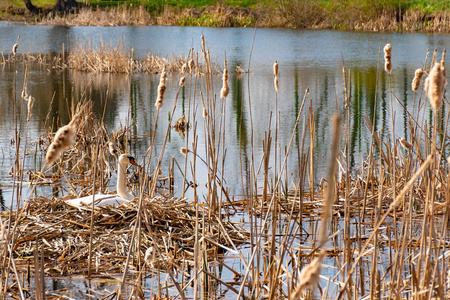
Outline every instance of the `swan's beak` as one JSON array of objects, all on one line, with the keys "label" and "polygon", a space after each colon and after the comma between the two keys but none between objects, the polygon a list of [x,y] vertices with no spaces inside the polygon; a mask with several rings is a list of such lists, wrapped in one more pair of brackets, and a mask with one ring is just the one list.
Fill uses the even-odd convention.
[{"label": "swan's beak", "polygon": [[134,165],[138,166],[138,165],[135,160],[134,157],[129,157],[130,163]]}]

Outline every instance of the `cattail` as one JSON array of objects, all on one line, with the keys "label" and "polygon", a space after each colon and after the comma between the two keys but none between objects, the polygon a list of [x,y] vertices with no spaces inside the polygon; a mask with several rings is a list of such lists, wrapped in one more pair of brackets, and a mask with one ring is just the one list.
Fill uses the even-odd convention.
[{"label": "cattail", "polygon": [[22,99],[27,100],[28,96],[27,92],[24,88],[21,94]]},{"label": "cattail", "polygon": [[408,142],[403,138],[399,138],[399,141],[403,148],[406,148],[404,149],[409,150],[413,148],[412,144],[411,144]]},{"label": "cattail", "polygon": [[166,86],[167,73],[165,72],[165,68],[164,68],[161,74],[160,82],[158,86],[158,96],[155,105],[156,106],[158,110],[162,107],[164,99],[164,95],[167,87]]},{"label": "cattail", "polygon": [[17,39],[17,42],[13,45],[12,52],[13,50],[13,54],[15,57],[18,47],[18,43],[20,38],[20,34]]},{"label": "cattail", "polygon": [[84,106],[75,114],[70,122],[66,125],[58,129],[47,151],[46,158],[46,164],[50,166],[61,156],[62,152],[75,143],[78,122],[81,120],[81,115],[84,109]]},{"label": "cattail", "polygon": [[445,73],[445,68],[439,63],[435,63],[428,76],[425,82],[425,90],[427,94],[431,106],[434,112],[437,113],[442,105],[442,100],[445,90],[447,83],[444,73]]},{"label": "cattail", "polygon": [[76,130],[76,126],[74,126],[69,123],[69,124],[62,127],[57,131],[53,140],[47,152],[46,157],[46,163],[51,166],[60,156],[64,150],[71,146],[75,142]]},{"label": "cattail", "polygon": [[202,49],[206,49],[205,40],[203,33],[201,36],[202,44]]},{"label": "cattail", "polygon": [[277,75],[274,79],[274,84],[276,91],[277,92],[278,92],[279,86],[278,79]]},{"label": "cattail", "polygon": [[33,106],[35,99],[35,98],[30,95],[29,95],[27,99],[28,102],[27,107],[28,112],[27,117],[27,121],[28,123],[31,117],[31,110]]},{"label": "cattail", "polygon": [[228,80],[228,74],[227,63],[225,59],[224,64],[223,81],[223,85],[220,94],[221,94],[221,98],[226,98],[229,93]]},{"label": "cattail", "polygon": [[187,148],[183,147],[181,148],[180,149],[180,153],[184,155],[186,155],[189,151]]},{"label": "cattail", "polygon": [[277,61],[275,61],[273,67],[273,73],[275,77],[278,76],[278,71],[279,67]]},{"label": "cattail", "polygon": [[314,259],[310,264],[303,268],[299,275],[299,281],[298,285],[295,290],[291,295],[290,299],[300,299],[301,293],[304,289],[310,286],[313,286],[318,283],[320,277],[322,266],[322,262],[325,256],[325,250],[322,250],[317,258]]},{"label": "cattail", "polygon": [[385,71],[389,73],[391,73],[392,67],[392,63],[391,59],[392,53],[392,48],[390,44],[386,44],[386,45],[384,48],[385,67]]},{"label": "cattail", "polygon": [[424,73],[422,69],[417,69],[415,72],[415,76],[412,82],[412,89],[415,93],[417,91],[420,85],[420,83]]},{"label": "cattail", "polygon": [[185,75],[187,68],[187,63],[185,63],[182,65],[182,69],[181,70],[183,75]]},{"label": "cattail", "polygon": [[203,107],[203,114],[202,114],[205,119],[208,115],[208,113],[205,107]]},{"label": "cattail", "polygon": [[185,82],[185,76],[182,76],[180,79],[179,85],[182,86],[184,86]]},{"label": "cattail", "polygon": [[194,66],[195,66],[194,60],[192,59],[190,59],[188,63],[189,69],[190,74],[192,74]]}]

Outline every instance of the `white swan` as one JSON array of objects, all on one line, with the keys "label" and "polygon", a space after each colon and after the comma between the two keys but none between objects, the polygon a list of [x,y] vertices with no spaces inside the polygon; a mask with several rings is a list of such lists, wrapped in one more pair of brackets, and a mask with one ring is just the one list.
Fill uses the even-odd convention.
[{"label": "white swan", "polygon": [[75,207],[88,206],[92,206],[92,201],[94,201],[95,206],[98,207],[104,206],[106,205],[117,206],[130,201],[135,197],[126,191],[126,170],[129,163],[137,165],[134,158],[128,154],[123,154],[119,157],[118,166],[117,190],[117,194],[99,194],[91,195],[79,198],[67,200],[65,202],[70,205]]}]

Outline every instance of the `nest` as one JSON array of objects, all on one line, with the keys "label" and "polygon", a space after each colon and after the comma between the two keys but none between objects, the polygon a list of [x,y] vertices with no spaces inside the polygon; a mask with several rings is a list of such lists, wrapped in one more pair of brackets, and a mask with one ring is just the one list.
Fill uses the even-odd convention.
[{"label": "nest", "polygon": [[[215,215],[210,215],[200,208],[197,219],[194,205],[183,199],[170,199],[156,198],[151,200],[144,200],[141,218],[139,254],[143,263],[144,254],[152,249],[151,262],[147,257],[145,262],[155,268],[164,269],[169,263],[170,267],[193,261],[196,226],[199,226],[199,236],[206,247],[206,253],[211,260],[227,250],[246,241],[248,234],[228,220]],[[29,268],[34,262],[35,249],[39,246],[39,251],[44,253],[44,269],[46,274],[56,276],[86,274],[89,257],[90,226],[92,211],[89,207],[76,208],[66,204],[63,200],[38,197],[30,200],[26,208],[28,212],[18,223],[18,236],[13,249],[16,256],[16,263],[23,268]],[[96,274],[116,274],[123,271],[129,249],[137,245],[138,238],[132,243],[132,234],[137,220],[138,204],[136,199],[130,203],[117,207],[108,206],[95,209],[93,213],[94,223],[92,230],[92,262],[91,273]],[[133,262],[137,261],[137,252],[133,252]],[[201,224],[208,224],[204,229]],[[132,267],[139,267],[136,262]]]}]

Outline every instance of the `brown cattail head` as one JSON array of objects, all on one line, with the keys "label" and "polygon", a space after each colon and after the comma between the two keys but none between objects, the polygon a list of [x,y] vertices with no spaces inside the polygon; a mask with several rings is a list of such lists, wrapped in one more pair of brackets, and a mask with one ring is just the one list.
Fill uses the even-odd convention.
[{"label": "brown cattail head", "polygon": [[304,289],[310,286],[313,286],[319,282],[321,272],[323,259],[324,259],[326,255],[325,250],[322,250],[319,255],[319,256],[314,259],[310,264],[303,268],[299,275],[298,284],[294,291],[291,295],[290,299],[300,299],[301,293]]},{"label": "brown cattail head", "polygon": [[29,95],[27,99],[28,102],[27,107],[28,112],[27,117],[27,122],[29,122],[31,117],[31,110],[33,106],[35,99],[35,98],[30,95]]},{"label": "brown cattail head", "polygon": [[227,62],[225,59],[224,64],[223,80],[223,84],[220,94],[221,92],[221,98],[226,98],[229,93],[228,80],[228,75]]},{"label": "brown cattail head", "polygon": [[184,76],[187,70],[187,63],[184,63],[182,66],[182,67],[181,71]]},{"label": "brown cattail head", "polygon": [[75,143],[76,131],[76,126],[69,124],[62,127],[57,131],[54,138],[47,151],[46,158],[46,163],[51,166],[61,155],[63,151]]},{"label": "brown cattail head", "polygon": [[445,76],[445,68],[439,63],[435,63],[430,71],[428,76],[425,82],[425,90],[427,94],[431,106],[434,112],[437,113],[441,107],[442,103],[442,99],[444,94],[447,83]]},{"label": "brown cattail head", "polygon": [[18,43],[20,38],[20,34],[17,39],[17,42],[13,45],[12,52],[13,50],[13,54],[15,57],[18,47]]},{"label": "brown cattail head", "polygon": [[27,100],[28,96],[27,91],[24,89],[21,94],[22,99]]},{"label": "brown cattail head", "polygon": [[185,76],[182,76],[180,79],[179,85],[182,86],[184,86],[185,82]]},{"label": "brown cattail head", "polygon": [[205,40],[203,33],[201,36],[202,45],[202,49],[206,49]]},{"label": "brown cattail head", "polygon": [[155,105],[156,106],[158,110],[162,107],[164,99],[164,95],[167,87],[166,85],[167,73],[165,72],[165,68],[164,68],[161,74],[160,82],[158,88],[158,94],[157,99]]},{"label": "brown cattail head", "polygon": [[277,61],[275,61],[273,67],[273,72],[274,76],[278,76],[278,71],[279,67]]},{"label": "brown cattail head", "polygon": [[385,71],[389,73],[391,73],[392,67],[392,48],[390,44],[388,42],[384,48],[385,67]]},{"label": "brown cattail head", "polygon": [[205,107],[203,107],[203,114],[202,114],[205,119],[208,115],[208,113]]},{"label": "brown cattail head", "polygon": [[222,88],[220,94],[221,92],[221,98],[226,98],[228,96],[230,88],[229,90],[229,88],[227,83],[224,83],[223,87]]},{"label": "brown cattail head", "polygon": [[279,88],[278,78],[277,75],[274,79],[274,84],[276,92],[278,92]]},{"label": "brown cattail head", "polygon": [[420,83],[424,73],[422,69],[417,69],[415,72],[415,76],[412,82],[412,89],[415,93],[417,91],[420,85]]},{"label": "brown cattail head", "polygon": [[180,149],[180,153],[184,155],[186,155],[189,151],[187,148],[183,147],[181,148]]},{"label": "brown cattail head", "polygon": [[84,111],[87,105],[83,105],[77,108],[77,113],[74,114],[71,121],[66,125],[58,129],[47,151],[46,158],[46,164],[51,165],[61,156],[62,152],[75,143],[77,130],[77,125],[81,120]]},{"label": "brown cattail head", "polygon": [[190,74],[192,74],[195,64],[193,59],[190,59],[188,63],[189,69]]}]

